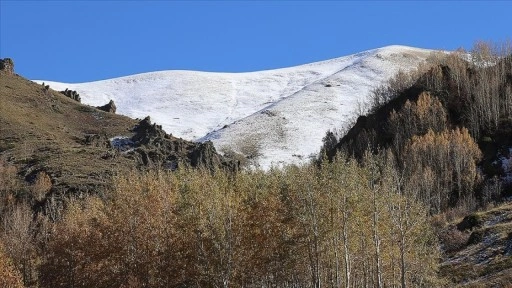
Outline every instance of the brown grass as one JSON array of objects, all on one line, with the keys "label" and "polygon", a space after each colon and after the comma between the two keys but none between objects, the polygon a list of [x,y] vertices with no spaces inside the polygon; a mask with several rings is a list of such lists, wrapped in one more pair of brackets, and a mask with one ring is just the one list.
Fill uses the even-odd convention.
[{"label": "brown grass", "polygon": [[[512,283],[512,256],[505,253],[512,240],[510,236],[512,232],[512,203],[506,203],[486,211],[481,211],[471,214],[472,217],[476,217],[481,226],[475,227],[465,235],[471,234],[465,244],[460,243],[463,232],[452,231],[444,236],[452,236],[454,239],[449,239],[454,245],[446,248],[453,248],[458,245],[456,251],[452,251],[446,250],[444,259],[440,269],[440,276],[453,283],[452,285],[457,287],[461,286],[474,287],[509,287]],[[463,220],[459,218],[456,222],[449,223],[452,228]]]},{"label": "brown grass", "polygon": [[71,189],[85,191],[96,185],[105,185],[108,181],[105,176],[113,174],[122,167],[133,167],[129,159],[122,157],[105,160],[101,158],[109,148],[85,145],[81,142],[87,134],[100,134],[108,138],[119,135],[131,135],[130,129],[136,124],[135,120],[122,116],[104,112],[92,107],[81,104],[51,89],[45,90],[42,86],[16,75],[9,75],[2,73],[0,77],[0,125],[2,129],[0,137],[0,158],[16,166],[20,172],[20,176],[30,183],[35,181],[35,175],[40,171],[46,171],[52,180],[55,189],[63,191]]}]

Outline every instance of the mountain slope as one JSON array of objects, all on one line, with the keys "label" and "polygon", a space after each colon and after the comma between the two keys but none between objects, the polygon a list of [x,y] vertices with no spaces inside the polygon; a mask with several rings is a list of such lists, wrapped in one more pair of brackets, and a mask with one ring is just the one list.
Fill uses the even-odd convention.
[{"label": "mountain slope", "polygon": [[[509,287],[512,282],[512,241],[512,205],[509,200],[497,207],[484,211],[471,214],[458,221],[447,226],[442,233],[443,239],[447,240],[444,244],[446,251],[440,269],[440,275],[452,282],[454,287]],[[445,246],[454,242],[458,245],[450,250]]]},{"label": "mountain slope", "polygon": [[151,123],[148,118],[140,121],[136,121],[125,116],[105,112],[90,106],[83,105],[58,92],[32,82],[17,75],[0,70],[0,173],[4,167],[11,166],[16,168],[20,177],[28,184],[33,184],[36,176],[40,172],[46,173],[51,181],[52,190],[38,200],[42,206],[49,197],[71,194],[95,193],[100,195],[110,188],[112,175],[137,168],[156,167],[174,168],[183,163],[193,166],[205,165],[210,168],[224,167],[234,170],[236,165],[223,157],[217,155],[210,142],[204,143],[194,143],[166,135],[159,126]]},{"label": "mountain slope", "polygon": [[254,158],[254,162],[264,168],[279,164],[301,163],[318,152],[326,130],[338,127],[354,116],[359,104],[363,103],[371,90],[396,73],[399,69],[406,70],[414,68],[430,54],[430,50],[399,46],[390,46],[335,59],[283,69],[244,73],[216,73],[185,71],[161,71],[87,83],[74,84],[43,81],[56,90],[72,89],[80,93],[83,102],[94,106],[103,105],[113,98],[118,108],[118,113],[139,118],[149,115],[167,132],[184,139],[198,141],[212,140],[217,149],[223,151],[233,150]]}]

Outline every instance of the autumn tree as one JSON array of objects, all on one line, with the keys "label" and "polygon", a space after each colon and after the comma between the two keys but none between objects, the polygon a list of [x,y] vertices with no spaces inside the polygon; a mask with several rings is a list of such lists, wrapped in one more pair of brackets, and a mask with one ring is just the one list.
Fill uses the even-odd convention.
[{"label": "autumn tree", "polygon": [[52,187],[52,184],[51,179],[46,172],[42,171],[41,171],[37,173],[34,184],[30,187],[30,189],[32,193],[33,198],[37,201],[42,201],[45,197]]},{"label": "autumn tree", "polygon": [[26,204],[20,203],[11,208],[6,212],[0,231],[0,241],[4,243],[4,252],[12,261],[14,266],[21,273],[24,285],[31,285],[36,277],[36,268],[35,257],[36,249],[34,239],[35,230],[32,211]]},{"label": "autumn tree", "polygon": [[0,240],[0,286],[7,288],[19,288],[24,287],[23,285],[22,278],[20,274],[16,269],[13,264],[11,259],[4,253],[4,245]]},{"label": "autumn tree", "polygon": [[[384,175],[385,162],[375,160],[367,167],[339,154],[335,161],[301,167],[291,166],[281,170],[241,172],[235,175],[226,172],[182,169],[174,172],[134,172],[116,177],[114,190],[104,200],[94,197],[70,203],[61,221],[56,223],[46,247],[46,258],[40,269],[41,287],[262,287],[272,286],[285,287],[333,287],[388,286],[397,285],[396,271],[404,272],[407,283],[415,283],[415,278],[427,279],[434,271],[432,265],[419,270],[418,265],[434,259],[436,253],[426,255],[411,252],[412,247],[422,251],[435,251],[435,242],[421,241],[430,237],[429,227],[420,204],[413,199],[406,200]],[[399,215],[396,207],[403,208]]]},{"label": "autumn tree", "polygon": [[454,130],[448,130],[438,133],[431,131],[422,136],[413,136],[406,146],[406,156],[403,160],[405,169],[408,173],[407,177],[409,189],[413,196],[430,206],[432,213],[439,213],[454,203],[473,202],[473,189],[480,179],[477,169],[477,163],[481,156],[480,150],[466,128]]},{"label": "autumn tree", "polygon": [[103,237],[108,232],[105,228],[107,219],[101,210],[103,205],[99,199],[91,197],[82,203],[76,202],[69,203],[61,221],[54,226],[49,240],[44,249],[46,254],[43,262],[39,268],[39,279],[41,287],[105,287],[116,282],[106,280],[115,280],[116,273],[110,273],[118,268],[115,257],[110,252],[118,246],[111,246],[109,251],[106,246],[113,243],[108,243]]},{"label": "autumn tree", "polygon": [[417,101],[413,102],[407,100],[403,106],[398,112],[394,111],[393,110],[389,118],[389,129],[393,136],[395,152],[400,155],[406,141],[410,139],[413,136],[419,136],[425,134],[430,130],[436,132],[440,132],[446,129],[447,125],[447,114],[442,104],[437,98],[432,96],[427,92],[423,92],[418,97]]}]

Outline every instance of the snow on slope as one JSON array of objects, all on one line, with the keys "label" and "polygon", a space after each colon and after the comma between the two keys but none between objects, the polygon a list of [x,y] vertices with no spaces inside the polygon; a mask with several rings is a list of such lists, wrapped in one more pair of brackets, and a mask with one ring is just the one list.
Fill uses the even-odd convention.
[{"label": "snow on slope", "polygon": [[255,156],[255,163],[266,169],[273,165],[303,163],[318,152],[326,130],[341,127],[347,120],[354,116],[358,105],[366,100],[371,90],[393,75],[400,69],[409,70],[428,57],[431,51],[403,46],[389,46],[344,57],[289,68],[245,73],[218,73],[187,71],[166,71],[147,73],[94,82],[73,84],[43,81],[56,90],[72,89],[80,93],[83,103],[95,106],[105,105],[110,99],[115,101],[118,113],[135,118],[142,118],[150,114],[151,120],[163,126],[164,130],[174,135],[188,140],[201,141],[211,140],[219,151],[232,150]]},{"label": "snow on slope", "polygon": [[332,130],[343,126],[356,115],[356,111],[367,98],[371,90],[395,74],[399,69],[406,70],[417,67],[418,63],[426,59],[431,51],[397,46],[393,46],[374,50],[357,57],[347,66],[333,74],[306,86],[296,93],[252,115],[225,128],[208,135],[200,140],[212,140],[217,147],[230,147],[236,150],[253,150],[255,145],[258,149],[260,154],[256,162],[264,168],[274,165],[278,166],[293,163],[299,164],[317,155],[322,144],[321,140],[328,129]]}]

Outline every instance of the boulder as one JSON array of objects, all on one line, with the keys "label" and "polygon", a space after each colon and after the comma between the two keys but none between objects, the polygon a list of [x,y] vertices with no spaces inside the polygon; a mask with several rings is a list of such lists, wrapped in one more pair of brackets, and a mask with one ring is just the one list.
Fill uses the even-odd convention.
[{"label": "boulder", "polygon": [[98,109],[107,112],[111,113],[115,113],[116,111],[116,106],[113,100],[110,100],[108,104],[101,106],[95,107]]}]

